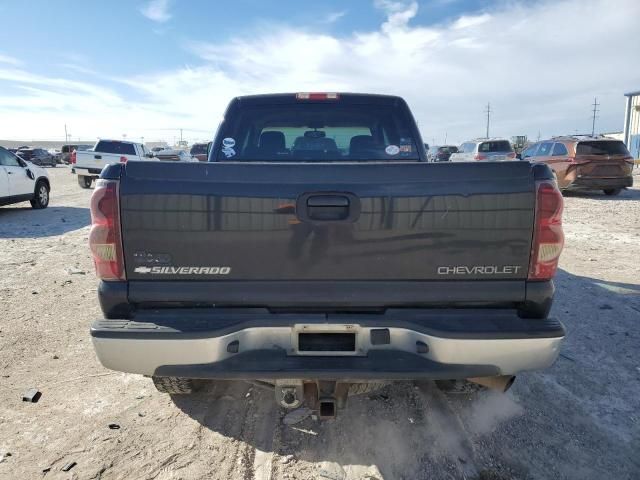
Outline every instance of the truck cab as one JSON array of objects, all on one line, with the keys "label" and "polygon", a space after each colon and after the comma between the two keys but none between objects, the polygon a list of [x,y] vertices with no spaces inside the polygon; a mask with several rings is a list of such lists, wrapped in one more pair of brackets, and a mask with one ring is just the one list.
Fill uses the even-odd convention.
[{"label": "truck cab", "polygon": [[73,172],[77,174],[78,182],[81,188],[90,188],[93,181],[98,178],[104,166],[110,163],[125,163],[131,160],[154,160],[153,156],[142,143],[104,139],[106,140],[99,140],[91,150],[76,151]]}]

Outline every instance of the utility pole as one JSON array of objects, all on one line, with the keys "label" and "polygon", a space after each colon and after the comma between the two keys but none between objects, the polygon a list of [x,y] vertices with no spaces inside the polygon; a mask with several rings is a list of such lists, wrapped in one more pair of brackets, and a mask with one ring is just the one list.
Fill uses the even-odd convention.
[{"label": "utility pole", "polygon": [[445,132],[444,142],[445,146],[447,142],[447,138],[448,132]]},{"label": "utility pole", "polygon": [[486,112],[487,116],[486,125],[486,138],[489,138],[490,124],[490,115],[491,111],[490,107],[490,103],[487,104]]},{"label": "utility pole", "polygon": [[182,146],[183,138],[183,130],[181,127],[180,132],[180,143]]},{"label": "utility pole", "polygon": [[599,110],[597,107],[601,104],[597,103],[597,98],[594,98],[593,108],[592,127],[592,138],[595,134],[595,123]]},{"label": "utility pole", "polygon": [[68,139],[67,128],[66,122],[64,125],[65,133],[65,143],[68,143]]}]

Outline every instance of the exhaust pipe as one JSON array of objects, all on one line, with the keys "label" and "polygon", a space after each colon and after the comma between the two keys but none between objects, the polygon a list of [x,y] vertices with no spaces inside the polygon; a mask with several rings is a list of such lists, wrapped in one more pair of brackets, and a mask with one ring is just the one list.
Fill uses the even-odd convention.
[{"label": "exhaust pipe", "polygon": [[504,393],[511,387],[514,382],[516,377],[513,375],[504,375],[500,376],[478,377],[466,379],[469,381],[481,385],[490,389],[498,391]]}]

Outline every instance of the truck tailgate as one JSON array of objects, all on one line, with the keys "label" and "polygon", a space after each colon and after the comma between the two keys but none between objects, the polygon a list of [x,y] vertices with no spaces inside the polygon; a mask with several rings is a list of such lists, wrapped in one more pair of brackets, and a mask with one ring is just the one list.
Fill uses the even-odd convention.
[{"label": "truck tailgate", "polygon": [[76,155],[76,168],[102,169],[106,165],[110,163],[120,163],[120,155],[97,152],[89,151],[79,151]]},{"label": "truck tailgate", "polygon": [[[230,291],[247,281],[273,282],[283,286],[298,281],[313,281],[350,282],[521,280],[523,285],[527,276],[534,220],[534,181],[529,162],[437,164],[409,163],[263,164],[259,163],[153,164],[130,162],[124,169],[120,185],[122,230],[127,278],[131,281],[186,281],[195,288],[194,281],[224,283]],[[342,296],[358,295],[347,290]],[[319,293],[309,289],[308,296]]]}]

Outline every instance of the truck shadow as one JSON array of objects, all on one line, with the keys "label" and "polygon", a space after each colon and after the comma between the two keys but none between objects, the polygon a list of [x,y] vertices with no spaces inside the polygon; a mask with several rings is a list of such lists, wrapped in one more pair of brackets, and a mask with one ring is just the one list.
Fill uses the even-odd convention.
[{"label": "truck shadow", "polygon": [[[640,467],[625,436],[632,435],[627,412],[634,411],[640,386],[634,375],[636,368],[635,346],[640,333],[637,317],[640,310],[640,284],[610,281],[580,276],[561,269],[556,279],[557,293],[551,316],[561,319],[567,328],[568,334],[557,362],[546,371],[526,373],[520,376],[507,394],[480,392],[473,394],[445,395],[430,382],[397,382],[373,393],[350,397],[347,406],[334,420],[318,421],[309,417],[294,425],[284,424],[287,412],[276,405],[273,392],[241,382],[217,382],[205,392],[196,395],[171,397],[177,408],[209,432],[223,436],[239,446],[238,455],[251,460],[244,468],[251,468],[258,451],[274,456],[270,467],[276,479],[288,472],[295,477],[301,469],[310,478],[346,479],[421,478],[481,479],[530,478],[534,472],[542,478],[554,478],[595,479],[612,473],[615,478],[626,478],[634,468]],[[575,464],[590,465],[587,469],[573,469]],[[599,420],[602,411],[606,411],[606,423]],[[541,448],[547,438],[552,446]],[[581,438],[589,438],[588,446],[583,444]],[[610,425],[618,425],[612,434]]]},{"label": "truck shadow", "polygon": [[90,224],[90,214],[88,208],[53,206],[40,210],[33,210],[28,203],[23,206],[0,207],[0,238],[36,238],[61,235],[85,227]]},{"label": "truck shadow", "polygon": [[[396,382],[373,393],[350,397],[346,409],[339,412],[334,420],[321,421],[309,417],[293,425],[284,424],[285,415],[290,412],[276,406],[272,392],[240,382],[222,382],[206,392],[195,396],[173,396],[175,405],[206,428],[239,441],[260,452],[272,452],[283,458],[292,457],[295,462],[313,463],[316,471],[307,478],[349,479],[418,478],[491,478],[497,480],[504,478],[496,471],[475,468],[469,433],[464,430],[442,394],[432,382]],[[486,422],[497,424],[521,413],[521,409],[509,397],[483,391],[475,403],[470,396],[461,400],[469,410],[479,406],[485,413]],[[286,472],[290,461],[274,460],[274,471]],[[491,429],[490,425],[482,425],[482,429]],[[489,473],[493,476],[481,477]]]}]

